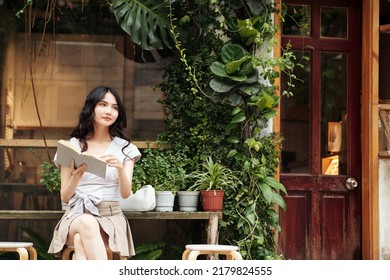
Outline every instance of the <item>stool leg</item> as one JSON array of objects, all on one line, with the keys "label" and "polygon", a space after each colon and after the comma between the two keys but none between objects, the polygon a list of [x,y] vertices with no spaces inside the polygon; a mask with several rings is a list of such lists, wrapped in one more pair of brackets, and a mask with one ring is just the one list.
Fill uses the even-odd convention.
[{"label": "stool leg", "polygon": [[113,260],[113,252],[108,248],[106,248],[107,255],[107,259],[109,260]]},{"label": "stool leg", "polygon": [[189,255],[191,251],[191,250],[186,249],[183,253],[182,256],[182,260],[188,260]]},{"label": "stool leg", "polygon": [[61,258],[63,260],[70,260],[70,254],[74,252],[74,249],[72,248],[65,248],[62,253]]},{"label": "stool leg", "polygon": [[198,256],[200,253],[200,251],[194,251],[196,250],[192,251],[189,253],[188,260],[196,260]]},{"label": "stool leg", "polygon": [[33,247],[28,247],[30,248],[27,248],[28,253],[29,251],[29,259],[32,260],[37,260],[37,252],[35,248]]},{"label": "stool leg", "polygon": [[242,260],[242,257],[240,253],[236,251],[230,251],[228,255],[227,256],[227,260]]},{"label": "stool leg", "polygon": [[16,248],[16,250],[18,253],[20,257],[20,260],[28,260],[29,258],[28,251],[24,248]]},{"label": "stool leg", "polygon": [[235,260],[242,260],[242,256],[239,252],[235,251],[234,250],[233,255]]}]

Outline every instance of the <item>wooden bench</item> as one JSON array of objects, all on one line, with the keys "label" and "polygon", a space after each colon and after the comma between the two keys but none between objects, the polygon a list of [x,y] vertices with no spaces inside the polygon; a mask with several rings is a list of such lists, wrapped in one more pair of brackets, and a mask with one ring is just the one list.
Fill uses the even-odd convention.
[{"label": "wooden bench", "polygon": [[[205,227],[207,239],[207,244],[218,244],[218,223],[222,216],[222,212],[205,212],[201,211],[193,212],[183,212],[179,211],[167,212],[159,212],[151,211],[145,212],[123,211],[124,215],[130,220],[203,220],[206,222]],[[37,210],[0,210],[0,220],[59,220],[65,211]]]}]

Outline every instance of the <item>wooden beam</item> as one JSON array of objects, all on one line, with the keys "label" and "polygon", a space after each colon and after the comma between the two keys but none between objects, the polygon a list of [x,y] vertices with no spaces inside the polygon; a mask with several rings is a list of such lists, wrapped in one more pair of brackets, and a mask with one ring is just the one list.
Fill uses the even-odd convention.
[{"label": "wooden beam", "polygon": [[[213,226],[213,230],[218,230],[218,226],[214,227],[215,223],[218,223],[218,220],[222,219],[222,212],[206,212],[202,211],[192,212],[182,212],[180,211],[166,212],[146,211],[148,212],[127,211],[123,211],[124,215],[129,219],[134,220],[145,220],[143,219],[152,220],[206,220],[210,221]],[[55,211],[51,210],[0,210],[0,220],[41,220],[60,219],[64,213],[64,211],[58,210]],[[213,240],[217,240],[217,236],[213,236]]]},{"label": "wooden beam", "polygon": [[378,180],[378,113],[379,85],[378,86],[379,74],[379,1],[375,0],[362,1],[362,18],[363,22],[362,29],[363,34],[362,39],[362,66],[362,130],[362,222],[362,255],[363,259],[379,259],[379,223]]},{"label": "wooden beam", "polygon": [[[45,148],[45,144],[43,140],[39,139],[0,139],[0,148]],[[157,148],[159,147],[156,141],[132,141],[132,143],[140,149],[151,148]],[[50,148],[56,148],[58,140],[47,140],[47,146]]]},{"label": "wooden beam", "polygon": [[390,32],[390,24],[387,24],[379,26],[380,33],[381,32]]}]

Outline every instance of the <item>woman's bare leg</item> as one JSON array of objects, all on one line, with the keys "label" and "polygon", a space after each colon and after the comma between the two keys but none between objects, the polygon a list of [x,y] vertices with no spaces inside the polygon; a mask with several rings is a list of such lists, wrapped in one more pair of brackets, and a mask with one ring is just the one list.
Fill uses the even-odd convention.
[{"label": "woman's bare leg", "polygon": [[87,260],[87,257],[84,248],[81,238],[80,234],[78,233],[77,232],[74,236],[74,252],[73,259],[76,260]]},{"label": "woman's bare leg", "polygon": [[84,252],[86,259],[91,260],[106,260],[107,256],[105,244],[100,232],[100,225],[92,215],[88,214],[84,214],[74,219],[70,226],[68,236],[68,244],[73,244],[75,248],[76,258],[79,259],[77,255],[77,250],[81,255]]}]

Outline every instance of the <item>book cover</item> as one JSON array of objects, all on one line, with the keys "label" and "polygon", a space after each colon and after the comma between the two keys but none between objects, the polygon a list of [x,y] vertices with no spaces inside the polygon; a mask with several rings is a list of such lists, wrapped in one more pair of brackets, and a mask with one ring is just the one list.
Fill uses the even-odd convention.
[{"label": "book cover", "polygon": [[74,159],[76,168],[83,164],[87,164],[87,169],[86,171],[94,174],[100,177],[105,178],[107,163],[103,160],[98,158],[91,155],[82,153],[80,148],[72,144],[68,141],[60,140],[57,146],[57,163],[64,166],[71,167],[71,160]]}]

